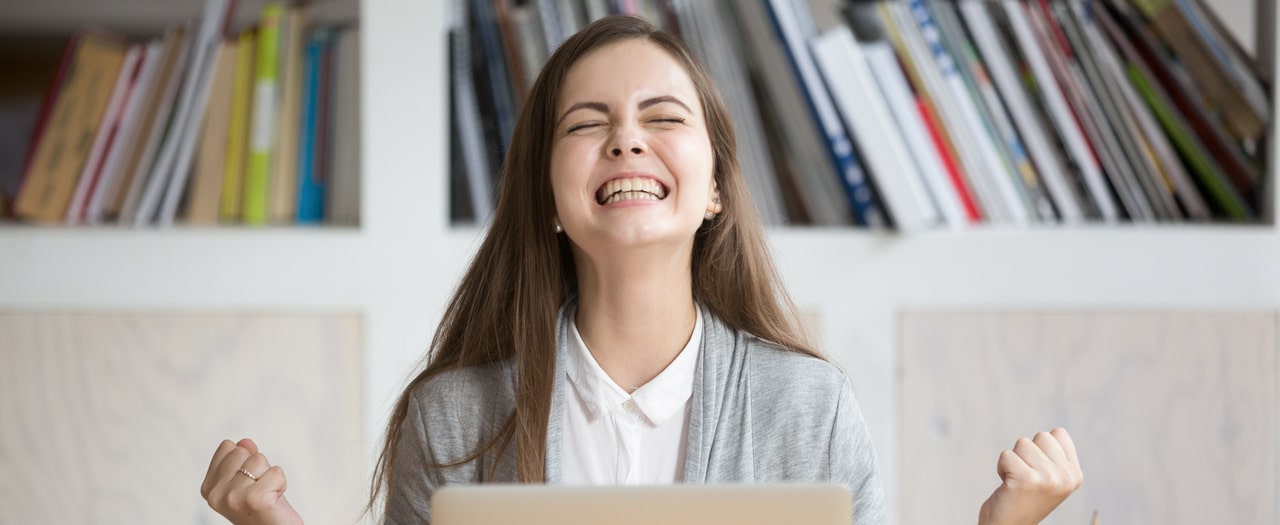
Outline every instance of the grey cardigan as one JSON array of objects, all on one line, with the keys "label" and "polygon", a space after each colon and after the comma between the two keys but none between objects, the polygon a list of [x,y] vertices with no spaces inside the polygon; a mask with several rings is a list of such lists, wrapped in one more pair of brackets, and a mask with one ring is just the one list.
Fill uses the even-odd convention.
[{"label": "grey cardigan", "polygon": [[[727,326],[703,307],[704,329],[692,400],[683,483],[836,482],[852,488],[855,525],[882,524],[885,520],[885,500],[872,441],[845,374],[831,363],[787,350]],[[443,485],[517,481],[514,453],[510,448],[495,461],[493,454],[457,467],[433,468],[432,464],[454,462],[474,451],[497,431],[514,408],[514,366],[508,362],[442,373],[414,390],[398,443],[387,500],[385,521],[389,524],[429,524],[431,492]],[[575,312],[573,302],[561,309],[557,335],[557,369],[548,424],[545,473],[548,484],[560,484],[565,375],[563,371],[569,337],[567,318]]]}]

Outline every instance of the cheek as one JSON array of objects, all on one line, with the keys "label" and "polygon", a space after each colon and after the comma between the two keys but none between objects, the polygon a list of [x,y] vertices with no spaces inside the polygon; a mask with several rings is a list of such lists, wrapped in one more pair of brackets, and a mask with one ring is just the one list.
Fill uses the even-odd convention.
[{"label": "cheek", "polygon": [[668,165],[671,169],[678,170],[675,174],[679,177],[679,182],[684,194],[691,197],[695,196],[699,199],[704,199],[709,191],[714,169],[714,157],[709,140],[705,137],[694,137],[689,139],[672,141],[667,144],[669,157],[671,161]]},{"label": "cheek", "polygon": [[582,144],[569,142],[556,144],[552,150],[550,162],[550,180],[557,208],[576,205],[579,200],[584,181],[590,177],[591,162],[588,156],[588,148]]}]

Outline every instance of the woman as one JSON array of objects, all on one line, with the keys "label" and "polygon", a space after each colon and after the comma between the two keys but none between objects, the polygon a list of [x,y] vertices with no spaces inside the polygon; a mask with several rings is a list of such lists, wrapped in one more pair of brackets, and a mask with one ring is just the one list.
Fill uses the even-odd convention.
[{"label": "woman", "polygon": [[[427,367],[406,388],[393,412],[372,487],[370,509],[384,495],[387,523],[428,523],[433,489],[451,483],[513,482],[590,484],[609,483],[751,483],[813,481],[845,483],[855,493],[855,524],[883,523],[884,497],[873,446],[847,378],[808,344],[771,262],[761,226],[738,168],[733,130],[725,106],[706,73],[682,42],[633,17],[609,17],[594,23],[562,44],[542,69],[519,119],[505,165],[494,221],[446,311],[432,343]],[[998,460],[1003,483],[980,510],[980,524],[1037,523],[1080,484],[1081,474],[1069,436],[1062,429],[1021,440]],[[285,476],[248,440],[221,443],[201,491],[213,508],[236,523],[300,523],[284,496]]]}]

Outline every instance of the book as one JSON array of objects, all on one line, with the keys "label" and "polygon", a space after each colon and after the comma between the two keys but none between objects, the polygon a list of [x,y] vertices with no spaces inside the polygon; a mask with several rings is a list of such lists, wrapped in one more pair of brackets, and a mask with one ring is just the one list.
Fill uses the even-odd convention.
[{"label": "book", "polygon": [[361,132],[359,104],[361,96],[359,77],[360,65],[359,54],[360,28],[353,26],[340,31],[335,46],[335,64],[332,80],[334,89],[332,166],[328,182],[331,190],[326,192],[325,218],[332,224],[359,224],[361,209]]},{"label": "book", "polygon": [[255,62],[255,69],[247,165],[245,170],[241,203],[241,218],[246,225],[263,225],[268,221],[268,195],[270,190],[273,156],[279,154],[277,143],[277,112],[280,105],[280,88],[278,83],[281,30],[285,9],[283,5],[276,3],[265,4],[260,13]]},{"label": "book", "polygon": [[84,223],[87,206],[92,193],[99,183],[107,156],[117,136],[125,104],[136,80],[144,48],[140,45],[130,45],[111,91],[111,95],[100,123],[93,137],[93,142],[79,177],[64,217],[64,224],[75,225]]},{"label": "book", "polygon": [[300,5],[291,5],[286,7],[280,30],[280,48],[279,55],[280,103],[275,118],[276,142],[271,160],[270,185],[268,192],[267,222],[274,224],[291,224],[296,218],[298,178],[298,152],[299,148],[303,61],[305,56],[307,15],[306,8]]},{"label": "book", "polygon": [[[784,41],[776,30],[764,2],[729,2],[728,6],[741,30],[746,51],[747,64],[757,82],[757,100],[770,106],[777,125],[771,127],[773,142],[780,146],[770,152],[780,179],[780,190],[789,185],[794,187],[794,192],[783,191],[794,196],[788,215],[803,222],[822,222],[814,219],[814,209],[824,206],[823,220],[830,220],[831,205],[824,202],[831,197],[830,193],[834,188],[837,197],[849,200],[840,184],[841,176],[828,149],[828,142],[807,102],[805,89],[791,64]],[[857,204],[849,203],[853,211],[857,216]]]},{"label": "book", "polygon": [[219,207],[219,221],[223,223],[234,223],[240,220],[243,188],[247,164],[246,159],[249,142],[251,113],[253,106],[255,62],[257,46],[257,31],[253,28],[248,28],[241,31],[237,39],[234,75],[229,121],[225,141],[226,149]]},{"label": "book", "polygon": [[195,171],[187,196],[185,219],[189,224],[214,225],[218,224],[223,181],[226,172],[228,133],[230,125],[232,100],[234,95],[234,75],[238,53],[237,40],[228,39],[221,44],[215,54],[209,97],[199,138],[199,147],[195,161]]},{"label": "book", "polygon": [[[1132,223],[1154,222],[1158,217],[1139,185],[1130,158],[1126,156],[1098,96],[1091,88],[1079,63],[1075,61],[1064,35],[1048,23],[1038,1],[1023,8],[1028,28],[1040,44],[1039,48],[1050,73],[1058,80],[1054,85],[1060,87],[1060,95],[1070,112],[1066,114],[1055,112],[1051,101],[1048,105],[1057,127],[1067,126],[1079,132],[1085,147],[1072,151],[1075,158],[1087,156],[1094,159],[1093,166],[1101,166],[1101,175],[1110,181],[1110,190],[1118,197],[1121,208]],[[1043,87],[1045,80],[1037,77],[1037,91],[1046,92],[1051,89]],[[1046,93],[1045,100],[1049,101],[1052,94]]]},{"label": "book", "polygon": [[76,36],[68,50],[72,55],[50,111],[47,122],[42,129],[14,202],[14,212],[19,218],[33,222],[54,223],[62,220],[92,146],[94,134],[100,125],[112,94],[112,88],[123,65],[128,48],[122,39],[99,32],[87,31]]},{"label": "book", "polygon": [[134,148],[127,158],[116,198],[110,202],[107,212],[108,217],[116,217],[124,224],[128,224],[136,213],[159,149],[170,127],[178,94],[190,59],[194,39],[192,27],[188,26],[179,28],[173,28],[166,34],[161,68],[158,72],[153,91],[146,98],[149,102],[142,115],[143,127]]},{"label": "book", "polygon": [[[820,187],[828,197],[809,210],[815,224],[826,225],[849,224],[851,213],[860,224],[872,229],[887,227],[887,220],[874,193],[855,148],[854,142],[845,128],[815,65],[806,41],[813,30],[805,31],[805,25],[812,25],[812,18],[805,24],[797,16],[797,8],[788,0],[770,0],[766,5],[775,33],[783,44],[789,64],[803,89],[808,110],[819,127],[826,144],[825,153],[830,156],[839,176],[837,180],[824,179],[820,176],[803,178],[802,182]],[[844,200],[830,198],[842,195],[842,184]],[[808,193],[815,196],[816,192],[809,188]]]},{"label": "book", "polygon": [[957,68],[969,89],[975,105],[995,144],[1004,162],[1020,198],[1032,221],[1052,223],[1058,219],[1052,201],[1044,187],[1021,137],[1014,125],[982,60],[960,22],[954,1],[929,0],[927,4],[941,34],[957,61]]},{"label": "book", "polygon": [[1120,153],[1130,161],[1134,177],[1130,184],[1136,184],[1137,188],[1150,204],[1158,221],[1180,221],[1184,217],[1176,202],[1171,186],[1161,173],[1159,163],[1151,149],[1143,140],[1142,131],[1137,120],[1113,79],[1108,79],[1099,63],[1097,45],[1105,45],[1105,41],[1090,42],[1068,3],[1051,4],[1042,0],[1040,4],[1047,24],[1056,24],[1069,43],[1064,45],[1068,58],[1073,58],[1084,72],[1086,88],[1091,90],[1100,104],[1103,118],[1109,123],[1120,148]]},{"label": "book", "polygon": [[1111,0],[1106,0],[1107,9],[1098,9],[1099,19],[1108,21],[1117,31],[1107,30],[1114,43],[1137,52],[1135,60],[1141,61],[1147,69],[1150,79],[1158,84],[1169,97],[1171,108],[1180,114],[1200,143],[1204,145],[1213,162],[1227,177],[1250,206],[1255,206],[1258,200],[1257,187],[1261,177],[1262,168],[1248,157],[1243,144],[1233,139],[1218,118],[1202,100],[1185,77],[1186,72],[1163,50],[1163,46],[1149,28],[1138,19],[1139,15],[1124,8],[1130,4]]},{"label": "book", "polygon": [[917,88],[929,102],[936,117],[939,131],[947,140],[981,212],[983,220],[999,224],[1013,220],[1012,212],[995,185],[995,169],[1004,170],[988,164],[991,159],[989,148],[977,144],[986,137],[975,135],[970,127],[969,116],[957,98],[951,82],[959,80],[950,67],[944,75],[933,51],[923,35],[910,5],[896,2],[879,2],[877,6],[885,27],[889,28],[891,37],[905,66],[909,68],[917,82]]},{"label": "book", "polygon": [[1092,200],[1097,206],[1104,222],[1114,222],[1119,218],[1119,213],[1099,165],[1091,150],[1082,130],[1073,114],[1065,95],[1057,83],[1042,49],[1039,45],[1024,5],[1015,0],[1001,0],[1000,3],[1013,36],[1019,44],[1022,55],[1035,78],[1035,89],[1048,111],[1052,125],[1065,145],[1068,153],[1077,168]]},{"label": "book", "polygon": [[[779,225],[785,223],[786,218],[763,127],[760,121],[754,94],[750,89],[750,80],[740,54],[741,37],[733,24],[729,24],[725,13],[712,2],[682,2],[675,6],[686,30],[684,37],[694,53],[701,60],[713,82],[720,88],[724,103],[734,124],[738,146],[739,168],[762,220],[767,225]],[[835,206],[844,205],[842,225],[850,222],[846,202],[832,198],[830,204]]]},{"label": "book", "polygon": [[328,68],[325,58],[333,38],[331,29],[327,27],[313,29],[308,38],[303,67],[300,136],[297,158],[297,188],[296,221],[300,224],[318,224],[323,218],[326,175],[328,151],[327,144]]},{"label": "book", "polygon": [[1179,8],[1173,0],[1130,0],[1146,18],[1150,28],[1157,34],[1180,63],[1188,70],[1190,79],[1199,90],[1203,102],[1220,115],[1228,130],[1236,138],[1243,141],[1256,141],[1264,131],[1268,116],[1265,105],[1260,108],[1252,105],[1238,87],[1231,84],[1231,74],[1213,55],[1188,19],[1184,10]]},{"label": "book", "polygon": [[[864,3],[855,3],[846,5],[844,13],[874,80],[912,158],[916,173],[927,190],[932,204],[945,222],[953,229],[969,225],[970,219],[954,187],[948,179],[947,169],[926,128],[916,102],[917,98],[904,74],[873,5]],[[873,169],[872,177],[879,179]]]},{"label": "book", "polygon": [[1062,223],[1073,224],[1083,222],[1087,217],[1081,198],[1068,180],[1069,175],[1064,161],[1052,143],[1051,131],[1042,127],[1035,116],[1030,97],[1021,86],[1017,67],[999,38],[999,32],[982,0],[961,0],[958,5],[960,13],[969,28],[969,33],[981,54],[1015,125],[1028,148],[1031,159],[1048,190]]},{"label": "book", "polygon": [[224,37],[225,25],[233,5],[233,0],[206,0],[197,28],[192,40],[191,61],[184,75],[183,86],[171,125],[159,152],[135,214],[131,219],[133,226],[139,227],[155,223],[165,227],[171,224],[189,175],[196,142],[203,119],[216,52]]},{"label": "book", "polygon": [[472,69],[474,64],[472,56],[468,2],[457,2],[452,8],[453,19],[451,37],[451,56],[453,105],[455,128],[452,135],[459,143],[461,158],[460,167],[469,190],[467,194],[472,217],[479,223],[484,224],[492,217],[495,194],[490,174],[492,169],[485,151],[483,125],[479,103],[476,99],[476,91]]},{"label": "book", "polygon": [[1010,162],[1002,156],[997,145],[1001,142],[991,127],[987,126],[978,109],[979,102],[966,84],[952,53],[943,43],[940,32],[923,0],[910,0],[902,9],[914,23],[914,27],[906,27],[904,33],[909,41],[919,36],[925,45],[950,96],[943,101],[954,104],[964,130],[958,132],[967,134],[971,146],[977,148],[978,158],[983,171],[969,175],[982,181],[978,186],[987,188],[993,198],[998,200],[1003,220],[1015,225],[1029,224],[1032,210],[1014,182],[1019,176]]},{"label": "book", "polygon": [[841,25],[813,39],[814,58],[832,94],[833,99],[846,124],[857,137],[872,176],[888,204],[893,223],[901,232],[913,232],[931,228],[939,221],[940,216],[926,189],[902,134],[851,30],[846,26]]},{"label": "book", "polygon": [[1173,147],[1149,108],[1127,78],[1121,59],[1094,19],[1097,4],[1091,2],[1090,10],[1082,0],[1072,0],[1071,7],[1094,51],[1104,79],[1121,94],[1123,101],[1139,125],[1143,142],[1157,158],[1159,171],[1173,186],[1178,200],[1187,216],[1196,221],[1207,221],[1212,217],[1209,207],[1189,176]]},{"label": "book", "polygon": [[161,82],[158,72],[161,68],[163,59],[163,43],[159,40],[154,40],[142,46],[138,72],[121,111],[118,134],[105,158],[99,181],[88,197],[83,218],[84,222],[91,225],[101,224],[111,212],[108,208],[118,201],[118,195],[122,192],[121,187],[126,186],[126,164],[137,149],[145,128],[144,114],[151,105],[148,97],[154,97],[157,84]]}]

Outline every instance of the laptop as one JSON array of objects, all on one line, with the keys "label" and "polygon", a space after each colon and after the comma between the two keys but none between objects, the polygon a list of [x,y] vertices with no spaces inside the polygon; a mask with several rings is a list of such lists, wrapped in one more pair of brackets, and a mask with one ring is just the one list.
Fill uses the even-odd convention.
[{"label": "laptop", "polygon": [[592,525],[603,524],[626,525],[771,525],[800,523],[810,525],[848,525],[852,520],[853,495],[846,486],[834,484],[780,484],[771,485],[573,486],[523,485],[457,485],[441,488],[432,494],[432,523],[436,525]]}]

